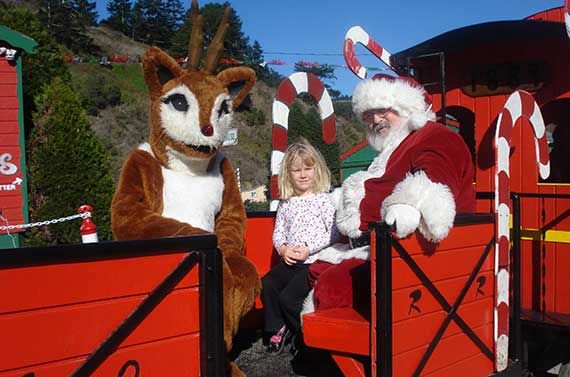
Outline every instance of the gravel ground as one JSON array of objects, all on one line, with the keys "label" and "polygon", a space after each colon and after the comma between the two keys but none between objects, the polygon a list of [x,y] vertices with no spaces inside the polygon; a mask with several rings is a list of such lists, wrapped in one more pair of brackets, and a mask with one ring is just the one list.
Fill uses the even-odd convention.
[{"label": "gravel ground", "polygon": [[295,358],[290,352],[290,345],[287,345],[280,355],[266,352],[260,332],[247,335],[238,335],[234,348],[234,353],[235,361],[243,372],[249,377],[342,377],[342,375],[331,358],[328,352],[306,347]]}]

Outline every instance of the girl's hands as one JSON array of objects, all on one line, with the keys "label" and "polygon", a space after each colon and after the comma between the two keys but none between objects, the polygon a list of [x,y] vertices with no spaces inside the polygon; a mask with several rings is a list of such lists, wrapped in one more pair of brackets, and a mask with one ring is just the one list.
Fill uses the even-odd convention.
[{"label": "girl's hands", "polygon": [[283,259],[286,264],[291,265],[304,262],[308,258],[309,254],[309,250],[307,246],[299,247],[301,246],[294,247],[290,247],[286,245],[282,245],[279,250],[281,255]]}]

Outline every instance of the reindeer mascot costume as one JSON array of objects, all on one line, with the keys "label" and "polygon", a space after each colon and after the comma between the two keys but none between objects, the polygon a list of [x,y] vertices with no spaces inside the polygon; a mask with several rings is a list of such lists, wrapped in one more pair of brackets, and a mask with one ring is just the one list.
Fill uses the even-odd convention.
[{"label": "reindeer mascot costume", "polygon": [[[112,229],[116,239],[123,240],[215,233],[223,256],[224,341],[228,352],[232,347],[232,340],[237,331],[239,322],[252,306],[261,286],[255,266],[244,256],[244,236],[246,216],[232,165],[219,149],[225,139],[234,109],[240,104],[255,83],[255,71],[245,67],[230,68],[215,74],[218,62],[223,50],[223,40],[228,28],[229,6],[225,11],[223,19],[207,51],[203,70],[199,70],[203,36],[203,19],[199,14],[197,1],[193,0],[191,14],[193,26],[189,46],[188,65],[186,71],[171,57],[156,47],[150,48],[143,57],[143,73],[151,98],[150,129],[149,141],[133,151],[124,164],[112,205]],[[245,82],[244,86],[232,100],[227,86],[235,82]],[[230,376],[244,376],[234,362],[228,364]]]}]

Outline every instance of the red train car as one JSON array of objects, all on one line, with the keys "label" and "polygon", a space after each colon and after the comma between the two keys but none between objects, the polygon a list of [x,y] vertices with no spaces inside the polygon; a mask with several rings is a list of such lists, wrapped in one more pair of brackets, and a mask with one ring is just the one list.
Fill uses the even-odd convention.
[{"label": "red train car", "polygon": [[[553,333],[566,333],[570,327],[570,281],[566,276],[570,260],[570,166],[567,161],[570,144],[570,79],[567,68],[570,57],[570,42],[565,25],[565,10],[561,7],[544,11],[522,20],[484,23],[449,31],[392,56],[390,62],[402,74],[410,74],[425,86],[432,96],[434,105],[441,122],[457,128],[471,150],[476,170],[475,186],[478,192],[493,192],[495,188],[495,167],[494,138],[498,117],[509,95],[520,88],[531,93],[543,113],[549,143],[551,170],[550,178],[544,182],[539,179],[534,154],[534,135],[529,120],[521,118],[513,130],[511,145],[510,168],[511,191],[518,193],[520,227],[520,248],[512,250],[521,260],[520,280],[522,316],[525,327],[525,340],[529,341],[529,359],[532,364],[545,349],[553,346],[550,329],[559,329]],[[477,211],[490,212],[495,211],[493,196],[481,194]],[[548,328],[548,341],[540,345],[534,344],[537,327]],[[559,347],[570,348],[570,338],[565,334]],[[567,354],[561,361],[569,362]],[[519,231],[517,224],[513,231]]]},{"label": "red train car", "polygon": [[2,335],[0,365],[0,376],[145,376],[223,376],[225,353],[222,336],[221,255],[216,249],[216,236],[210,235],[154,240],[99,243],[5,250],[0,253],[0,331]]},{"label": "red train car", "polygon": [[[5,251],[0,254],[0,285],[12,288],[1,292],[0,325],[3,340],[0,376],[99,375],[141,374],[221,376],[224,354],[221,339],[221,278],[214,237],[200,236],[186,239],[107,243]],[[517,304],[512,320],[515,336],[510,338],[514,357],[508,368],[497,372],[494,331],[495,274],[493,204],[488,195],[477,202],[480,214],[459,216],[449,237],[438,245],[428,245],[415,236],[398,241],[385,226],[376,223],[372,243],[372,312],[370,317],[346,308],[319,312],[304,316],[304,334],[308,345],[329,350],[345,376],[391,376],[522,375],[520,325]],[[519,88],[531,92],[542,109],[553,136],[553,152],[568,142],[570,81],[564,70],[570,54],[570,44],[564,30],[562,9],[554,9],[524,20],[487,23],[451,31],[392,56],[392,63],[403,73],[412,73],[430,92],[441,120],[454,123],[470,147],[477,168],[475,184],[479,192],[493,192],[495,166],[493,140],[495,123],[508,95]],[[529,125],[523,118],[513,134],[511,189],[519,194],[514,203],[514,256],[521,245],[522,272],[513,292],[521,288],[526,323],[565,327],[564,316],[570,314],[570,284],[564,274],[569,261],[567,237],[570,187],[559,180],[568,179],[566,161],[551,153],[553,181],[538,182]],[[275,261],[271,241],[275,212],[248,214],[246,253],[263,276]],[[199,262],[199,272],[190,268]],[[206,251],[194,254],[193,248]]]}]

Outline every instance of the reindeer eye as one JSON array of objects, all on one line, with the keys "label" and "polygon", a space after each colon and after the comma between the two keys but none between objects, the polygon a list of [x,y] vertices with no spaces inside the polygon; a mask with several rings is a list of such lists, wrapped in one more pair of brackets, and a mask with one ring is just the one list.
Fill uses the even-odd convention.
[{"label": "reindeer eye", "polygon": [[164,104],[172,104],[174,108],[178,111],[185,112],[188,110],[189,106],[187,101],[184,95],[180,94],[173,94],[162,100]]},{"label": "reindeer eye", "polygon": [[218,117],[222,117],[221,116],[229,113],[229,107],[226,100],[224,100],[221,104],[220,108],[218,111]]}]

